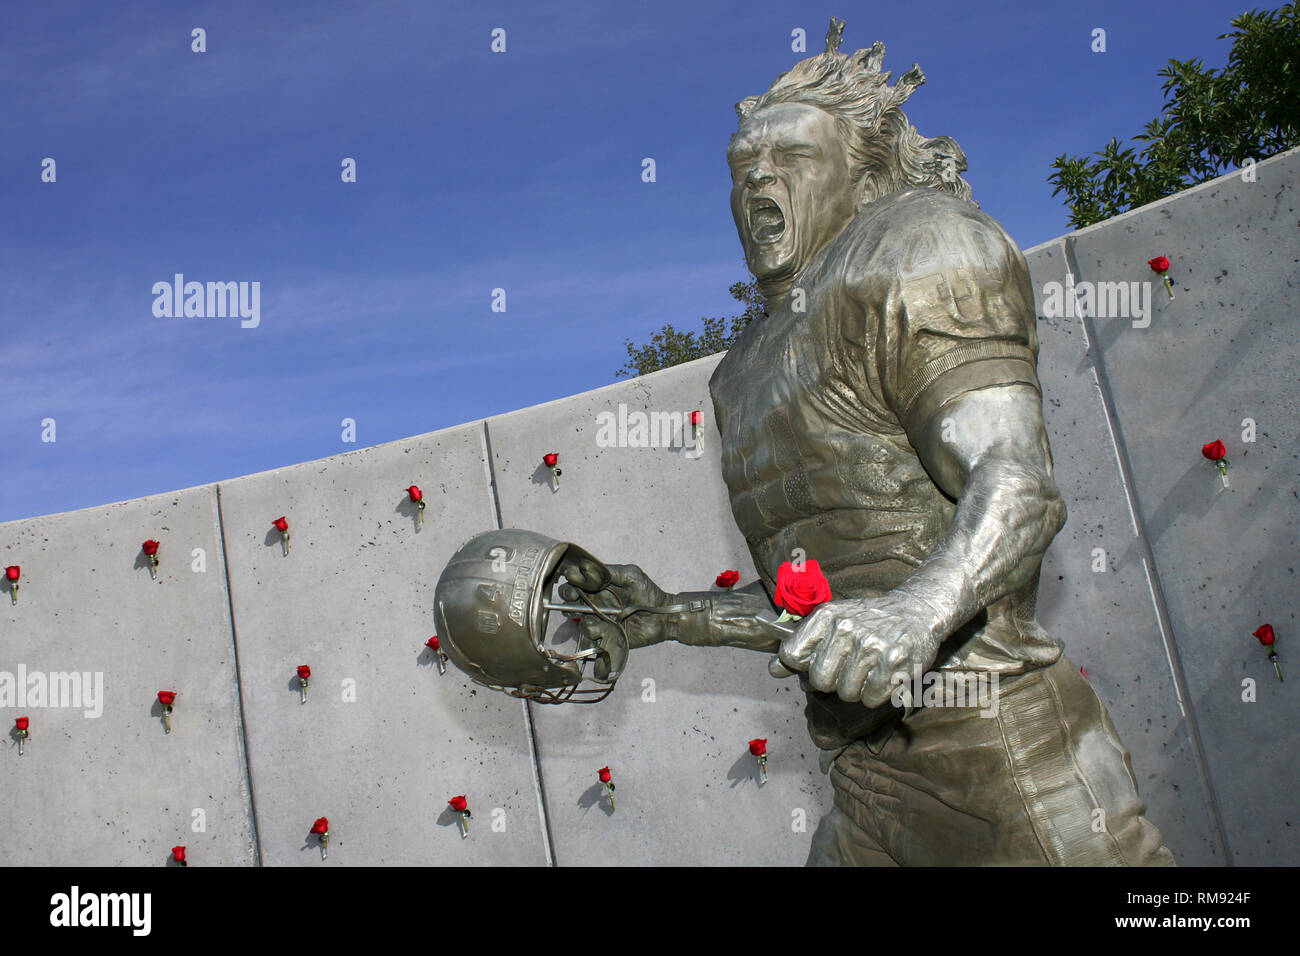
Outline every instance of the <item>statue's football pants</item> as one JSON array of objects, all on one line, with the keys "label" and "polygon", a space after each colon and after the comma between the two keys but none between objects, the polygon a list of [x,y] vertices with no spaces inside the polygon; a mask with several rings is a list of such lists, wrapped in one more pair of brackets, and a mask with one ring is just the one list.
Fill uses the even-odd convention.
[{"label": "statue's football pants", "polygon": [[1064,656],[1053,666],[999,680],[997,716],[981,717],[978,708],[922,707],[899,726],[876,755],[861,739],[847,748],[831,765],[835,808],[821,820],[813,838],[807,865],[998,865],[1169,866],[1176,865],[1157,828],[1146,820],[1129,758],[1101,701],[1074,665]]}]

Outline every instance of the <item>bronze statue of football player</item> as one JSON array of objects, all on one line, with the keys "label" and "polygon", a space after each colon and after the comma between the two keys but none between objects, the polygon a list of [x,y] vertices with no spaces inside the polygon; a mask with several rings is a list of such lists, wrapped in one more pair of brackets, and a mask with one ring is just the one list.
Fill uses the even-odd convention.
[{"label": "bronze statue of football player", "polygon": [[[1002,228],[972,202],[963,150],[949,137],[922,138],[899,108],[925,77],[915,65],[890,87],[882,43],[846,56],[833,20],[825,53],[801,61],[761,95],[738,103],[739,126],[726,152],[732,175],[731,208],[750,269],[766,298],[767,317],[751,324],[716,368],[710,383],[731,507],[762,578],[746,592],[666,595],[636,565],[610,565],[613,589],[626,603],[665,607],[706,598],[708,613],[638,614],[625,620],[631,648],[664,640],[780,653],[772,672],[800,671],[811,735],[830,770],[835,805],[813,836],[810,865],[1173,865],[1173,857],[1144,813],[1126,752],[1101,701],[1034,616],[1041,557],[1066,520],[1042,417],[1033,295],[1024,256]],[[921,671],[997,674],[998,701],[992,718],[971,707],[894,707],[890,697],[899,676]],[[784,641],[772,636],[772,597],[780,564],[805,555],[821,563],[834,597],[803,618]],[[613,644],[611,624],[587,616],[582,632],[596,643]]]}]

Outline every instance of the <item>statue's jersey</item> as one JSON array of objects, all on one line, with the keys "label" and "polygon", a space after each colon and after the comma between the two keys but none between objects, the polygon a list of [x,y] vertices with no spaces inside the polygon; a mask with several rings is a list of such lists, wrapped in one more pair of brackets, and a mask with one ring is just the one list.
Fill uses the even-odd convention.
[{"label": "statue's jersey", "polygon": [[[909,440],[949,400],[972,389],[1021,382],[1041,391],[1035,371],[1038,347],[1032,291],[1023,255],[998,224],[972,204],[936,189],[917,188],[885,197],[868,206],[808,264],[777,313],[751,324],[717,367],[709,384],[722,441],[722,468],[734,515],[770,594],[780,564],[801,552],[820,563],[836,598],[877,596],[899,584],[931,553],[953,520],[955,505],[930,478]],[[1061,655],[1061,645],[1033,620],[1037,579],[991,605],[944,643],[935,667],[1012,674],[1051,664]],[[859,737],[872,712],[832,695],[809,691],[808,715],[813,739],[824,748]]]}]

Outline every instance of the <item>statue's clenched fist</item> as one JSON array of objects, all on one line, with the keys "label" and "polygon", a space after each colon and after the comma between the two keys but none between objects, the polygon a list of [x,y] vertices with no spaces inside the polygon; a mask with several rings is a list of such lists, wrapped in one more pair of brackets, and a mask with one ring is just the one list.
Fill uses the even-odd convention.
[{"label": "statue's clenched fist", "polygon": [[821,692],[835,693],[844,701],[859,701],[872,708],[888,702],[898,673],[910,678],[916,665],[925,670],[932,664],[944,635],[940,633],[939,615],[927,604],[904,592],[892,591],[875,598],[835,600],[820,605],[800,622],[793,634],[783,640],[779,653],[780,663],[793,670],[806,672],[810,687]]}]

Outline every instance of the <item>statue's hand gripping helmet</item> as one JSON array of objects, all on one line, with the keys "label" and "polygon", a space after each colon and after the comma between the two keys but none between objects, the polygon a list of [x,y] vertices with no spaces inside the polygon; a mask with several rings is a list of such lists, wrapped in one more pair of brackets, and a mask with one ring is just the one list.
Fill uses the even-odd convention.
[{"label": "statue's hand gripping helmet", "polygon": [[[439,578],[435,591],[435,624],[441,646],[453,663],[478,683],[514,696],[546,703],[594,703],[609,695],[626,663],[630,644],[620,620],[601,611],[587,592],[601,592],[601,604],[620,603],[613,591],[604,591],[610,581],[608,568],[582,548],[526,530],[501,528],[472,537],[453,556]],[[550,611],[553,588],[561,576],[582,585],[579,593],[592,612],[616,626],[619,640],[579,647],[577,653],[565,654],[546,644]],[[583,674],[588,662],[596,664],[591,675]],[[596,686],[580,687],[588,676]]]}]

